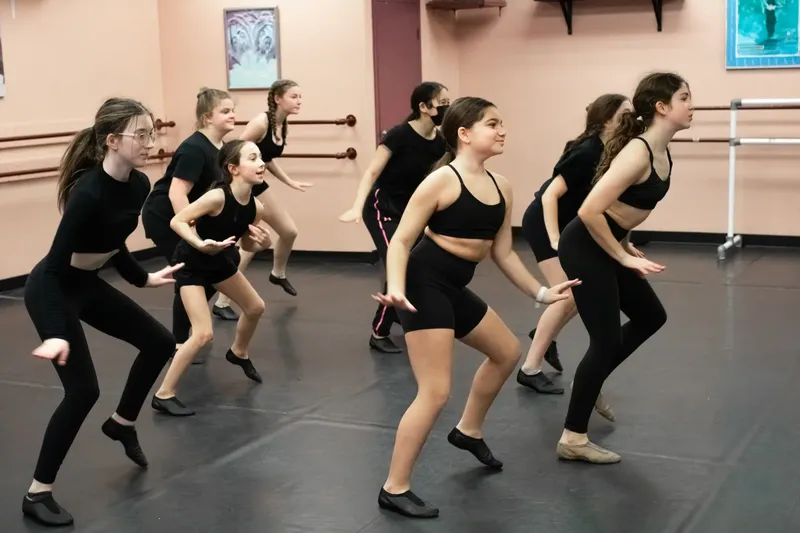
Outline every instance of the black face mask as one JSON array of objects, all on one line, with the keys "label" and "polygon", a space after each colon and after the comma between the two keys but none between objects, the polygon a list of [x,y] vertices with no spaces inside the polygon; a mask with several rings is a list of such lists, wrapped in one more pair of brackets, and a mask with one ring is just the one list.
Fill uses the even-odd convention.
[{"label": "black face mask", "polygon": [[437,115],[431,117],[432,120],[435,126],[439,126],[442,124],[445,113],[449,107],[449,105],[441,105],[436,107],[437,111]]}]

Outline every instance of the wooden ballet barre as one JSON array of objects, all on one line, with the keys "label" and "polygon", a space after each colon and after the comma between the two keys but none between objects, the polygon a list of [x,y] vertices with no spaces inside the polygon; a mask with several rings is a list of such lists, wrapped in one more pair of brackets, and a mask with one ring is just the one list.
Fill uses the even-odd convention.
[{"label": "wooden ballet barre", "polygon": [[[737,110],[800,110],[800,104],[778,103],[755,103],[751,104],[747,104],[746,107],[736,107]],[[727,105],[723,106],[694,106],[692,110],[699,111],[731,111],[731,105]]]},{"label": "wooden ballet barre", "polygon": [[[77,134],[77,131],[70,131],[68,132],[58,132],[39,134],[35,134],[19,136],[0,137],[0,143],[9,142],[13,142],[48,139],[73,136]],[[156,130],[166,127],[175,127],[175,121],[163,121],[157,118],[154,124]]]},{"label": "wooden ballet barre", "polygon": [[[38,168],[7,172],[0,172],[0,179],[11,177],[16,177],[36,174],[51,173],[58,172],[59,167],[46,167],[44,168]],[[173,153],[171,152],[167,152],[163,149],[160,149],[156,154],[148,156],[148,160],[163,160],[172,157]]]},{"label": "wooden ballet barre", "polygon": [[[357,149],[350,147],[343,152],[339,152],[330,154],[316,153],[306,153],[290,154],[284,153],[278,158],[292,158],[315,159],[347,159],[354,160],[357,156]],[[164,152],[162,148],[158,154],[149,157],[149,159],[166,159],[172,157],[174,153],[172,152]]]},{"label": "wooden ballet barre", "polygon": [[[334,119],[306,120],[295,120],[287,122],[290,125],[346,125],[352,127],[358,122],[354,115],[350,114],[344,118]],[[234,125],[242,126],[248,124],[248,121],[236,121]]]}]

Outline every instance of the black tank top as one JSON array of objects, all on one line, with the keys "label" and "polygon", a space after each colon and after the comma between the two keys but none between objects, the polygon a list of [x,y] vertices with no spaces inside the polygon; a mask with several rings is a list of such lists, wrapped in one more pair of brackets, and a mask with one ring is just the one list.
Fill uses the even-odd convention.
[{"label": "black tank top", "polygon": [[639,139],[644,143],[650,155],[650,163],[651,171],[646,181],[629,186],[617,199],[621,202],[636,208],[646,210],[651,210],[655,208],[658,202],[664,198],[670,187],[671,172],[673,164],[669,150],[667,148],[667,155],[669,162],[669,171],[667,177],[663,179],[659,176],[654,166],[654,155],[649,145],[646,140],[640,137],[634,137],[634,139]]},{"label": "black tank top", "polygon": [[459,180],[461,187],[460,194],[454,203],[442,210],[435,212],[430,218],[428,224],[430,230],[440,235],[460,238],[493,240],[504,222],[506,208],[504,197],[491,173],[486,171],[497,189],[500,199],[499,203],[492,205],[485,204],[472,195],[465,185],[462,178],[458,172],[452,165],[448,165],[455,173]]},{"label": "black tank top", "polygon": [[232,236],[237,240],[247,233],[249,225],[255,222],[256,210],[255,198],[252,194],[247,204],[243,205],[236,200],[229,187],[221,187],[225,195],[224,207],[218,216],[204,216],[199,218],[196,223],[196,230],[199,237],[203,239],[211,239],[217,241],[222,241]]},{"label": "black tank top", "polygon": [[263,139],[259,141],[256,145],[260,149],[262,160],[266,163],[268,163],[274,159],[280,157],[284,151],[285,139],[282,139],[281,145],[277,145],[274,141],[272,130],[268,123],[267,131]]}]

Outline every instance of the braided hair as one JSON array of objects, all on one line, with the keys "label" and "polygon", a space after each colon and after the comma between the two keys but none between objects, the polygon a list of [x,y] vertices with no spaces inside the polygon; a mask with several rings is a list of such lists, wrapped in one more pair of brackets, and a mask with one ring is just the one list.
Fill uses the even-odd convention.
[{"label": "braided hair", "polygon": [[[277,131],[276,114],[277,108],[276,97],[281,97],[291,88],[298,86],[296,82],[286,79],[275,81],[269,89],[268,98],[268,109],[267,113],[268,125],[268,132],[275,138]],[[284,118],[281,129],[281,139],[284,146],[286,145],[286,138],[288,131],[288,120]]]}]

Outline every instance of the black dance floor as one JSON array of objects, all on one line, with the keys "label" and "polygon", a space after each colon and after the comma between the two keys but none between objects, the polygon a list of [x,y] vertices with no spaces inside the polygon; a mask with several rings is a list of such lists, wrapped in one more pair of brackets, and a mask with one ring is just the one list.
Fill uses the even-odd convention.
[{"label": "black dance floor", "polygon": [[[444,437],[459,418],[479,354],[458,345],[451,400],[421,456],[412,489],[442,510],[439,519],[416,522],[378,509],[377,493],[386,476],[396,423],[416,392],[406,356],[371,353],[367,344],[374,303],[368,295],[380,286],[378,265],[290,263],[290,278],[300,293],[295,299],[268,283],[269,263],[257,261],[248,273],[268,304],[250,352],[265,381],[255,386],[223,359],[236,323],[215,321],[216,337],[206,365],[191,367],[180,387],[180,397],[199,414],[181,420],[156,415],[147,402],[138,421],[139,435],[151,468],[140,472],[100,430],[101,422],[114,410],[135,350],[87,327],[102,394],[61,469],[54,495],[75,517],[74,531],[89,533],[302,533],[387,533],[394,532],[483,533],[662,533],[776,533],[800,531],[797,489],[800,478],[800,406],[797,383],[800,379],[800,250],[746,249],[718,266],[714,247],[653,245],[643,249],[668,269],[652,280],[670,316],[667,325],[612,376],[604,389],[618,418],[613,425],[594,414],[589,428],[592,439],[624,456],[619,465],[601,466],[558,462],[555,452],[569,396],[542,396],[518,386],[512,376],[490,412],[485,431],[488,444],[505,464],[504,472],[489,475],[470,455],[449,445]],[[4,343],[0,379],[0,531],[7,533],[43,530],[22,517],[21,500],[29,484],[45,425],[63,394],[53,368],[29,355],[38,342],[17,291],[0,297],[0,331]],[[488,262],[480,267],[471,287],[494,307],[528,347],[526,334],[541,313]],[[558,343],[566,371],[554,379],[566,387],[588,341],[580,319],[567,325]],[[135,289],[110,272],[105,275],[169,326],[171,289]],[[519,246],[521,257],[532,266],[532,255]]]}]

